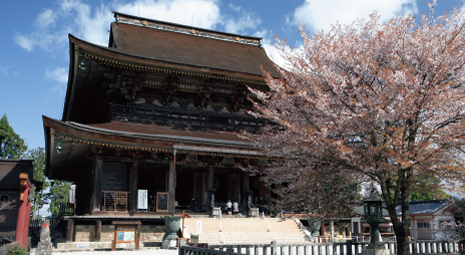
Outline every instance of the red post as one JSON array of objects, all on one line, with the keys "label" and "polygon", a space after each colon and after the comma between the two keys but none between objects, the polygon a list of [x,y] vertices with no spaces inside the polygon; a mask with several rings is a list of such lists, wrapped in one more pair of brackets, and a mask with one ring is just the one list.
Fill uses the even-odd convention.
[{"label": "red post", "polygon": [[29,200],[29,195],[31,191],[32,185],[28,178],[28,175],[25,173],[20,173],[19,177],[20,187],[21,187],[18,212],[16,230],[15,241],[18,241],[21,246],[27,248],[27,244],[28,232],[31,204]]}]

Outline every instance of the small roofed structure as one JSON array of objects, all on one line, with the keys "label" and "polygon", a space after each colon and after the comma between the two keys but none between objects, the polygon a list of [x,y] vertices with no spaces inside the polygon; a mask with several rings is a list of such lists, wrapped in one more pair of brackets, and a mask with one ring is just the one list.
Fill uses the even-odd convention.
[{"label": "small roofed structure", "polygon": [[[418,240],[437,240],[441,238],[441,234],[437,227],[445,222],[450,223],[455,222],[454,211],[452,207],[452,201],[448,199],[443,199],[441,200],[437,200],[415,201],[409,202],[410,206],[410,220],[411,238]],[[383,209],[383,215],[389,222],[380,225],[381,233],[382,238],[394,236],[394,233],[387,210]],[[362,227],[358,233],[369,235],[367,229],[369,225],[363,222]],[[354,209],[355,213],[362,217],[364,216],[363,206],[359,206]],[[396,207],[396,212],[399,217],[402,215],[402,209],[400,203]],[[351,221],[355,230],[359,223],[354,222],[361,222],[355,218]]]},{"label": "small roofed structure", "polygon": [[[451,209],[452,201],[448,199],[444,199],[440,200],[436,200],[418,201],[410,202],[410,213],[411,237],[417,240],[437,240],[441,238],[441,233],[437,231],[439,226],[444,222],[450,223],[451,222],[455,222],[454,212]],[[402,213],[401,207],[399,204],[396,208],[397,215],[401,215]]]},{"label": "small roofed structure", "polygon": [[31,160],[22,160],[0,159],[0,237],[8,239],[12,239],[19,242],[20,245],[27,248],[28,242],[29,219],[30,217],[31,201],[34,191],[41,189],[42,183],[33,180],[33,174],[34,168]]}]

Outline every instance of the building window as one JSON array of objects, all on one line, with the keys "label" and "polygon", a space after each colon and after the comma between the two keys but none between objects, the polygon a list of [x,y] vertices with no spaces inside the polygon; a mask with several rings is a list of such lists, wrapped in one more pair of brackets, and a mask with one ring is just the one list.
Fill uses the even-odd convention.
[{"label": "building window", "polygon": [[0,196],[0,202],[4,202],[2,203],[8,202],[8,196],[7,195],[4,195]]},{"label": "building window", "polygon": [[428,222],[418,222],[417,224],[418,228],[430,228],[430,223]]}]

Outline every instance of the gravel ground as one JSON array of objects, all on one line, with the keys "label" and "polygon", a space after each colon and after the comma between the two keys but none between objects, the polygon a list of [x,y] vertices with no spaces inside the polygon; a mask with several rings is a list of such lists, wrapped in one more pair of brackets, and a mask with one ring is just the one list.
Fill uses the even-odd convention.
[{"label": "gravel ground", "polygon": [[175,255],[179,254],[177,249],[150,249],[150,250],[128,251],[124,250],[118,251],[91,251],[85,252],[81,251],[75,252],[54,252],[51,254],[59,254],[64,255],[68,254],[75,255],[122,255],[124,254],[133,255]]}]

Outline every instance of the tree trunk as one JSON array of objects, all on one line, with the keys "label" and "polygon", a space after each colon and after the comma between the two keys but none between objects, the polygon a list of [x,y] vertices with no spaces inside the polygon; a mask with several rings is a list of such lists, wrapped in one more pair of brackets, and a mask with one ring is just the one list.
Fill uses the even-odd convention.
[{"label": "tree trunk", "polygon": [[397,238],[397,255],[409,255],[410,253],[409,244],[409,240],[408,236],[404,236]]}]

